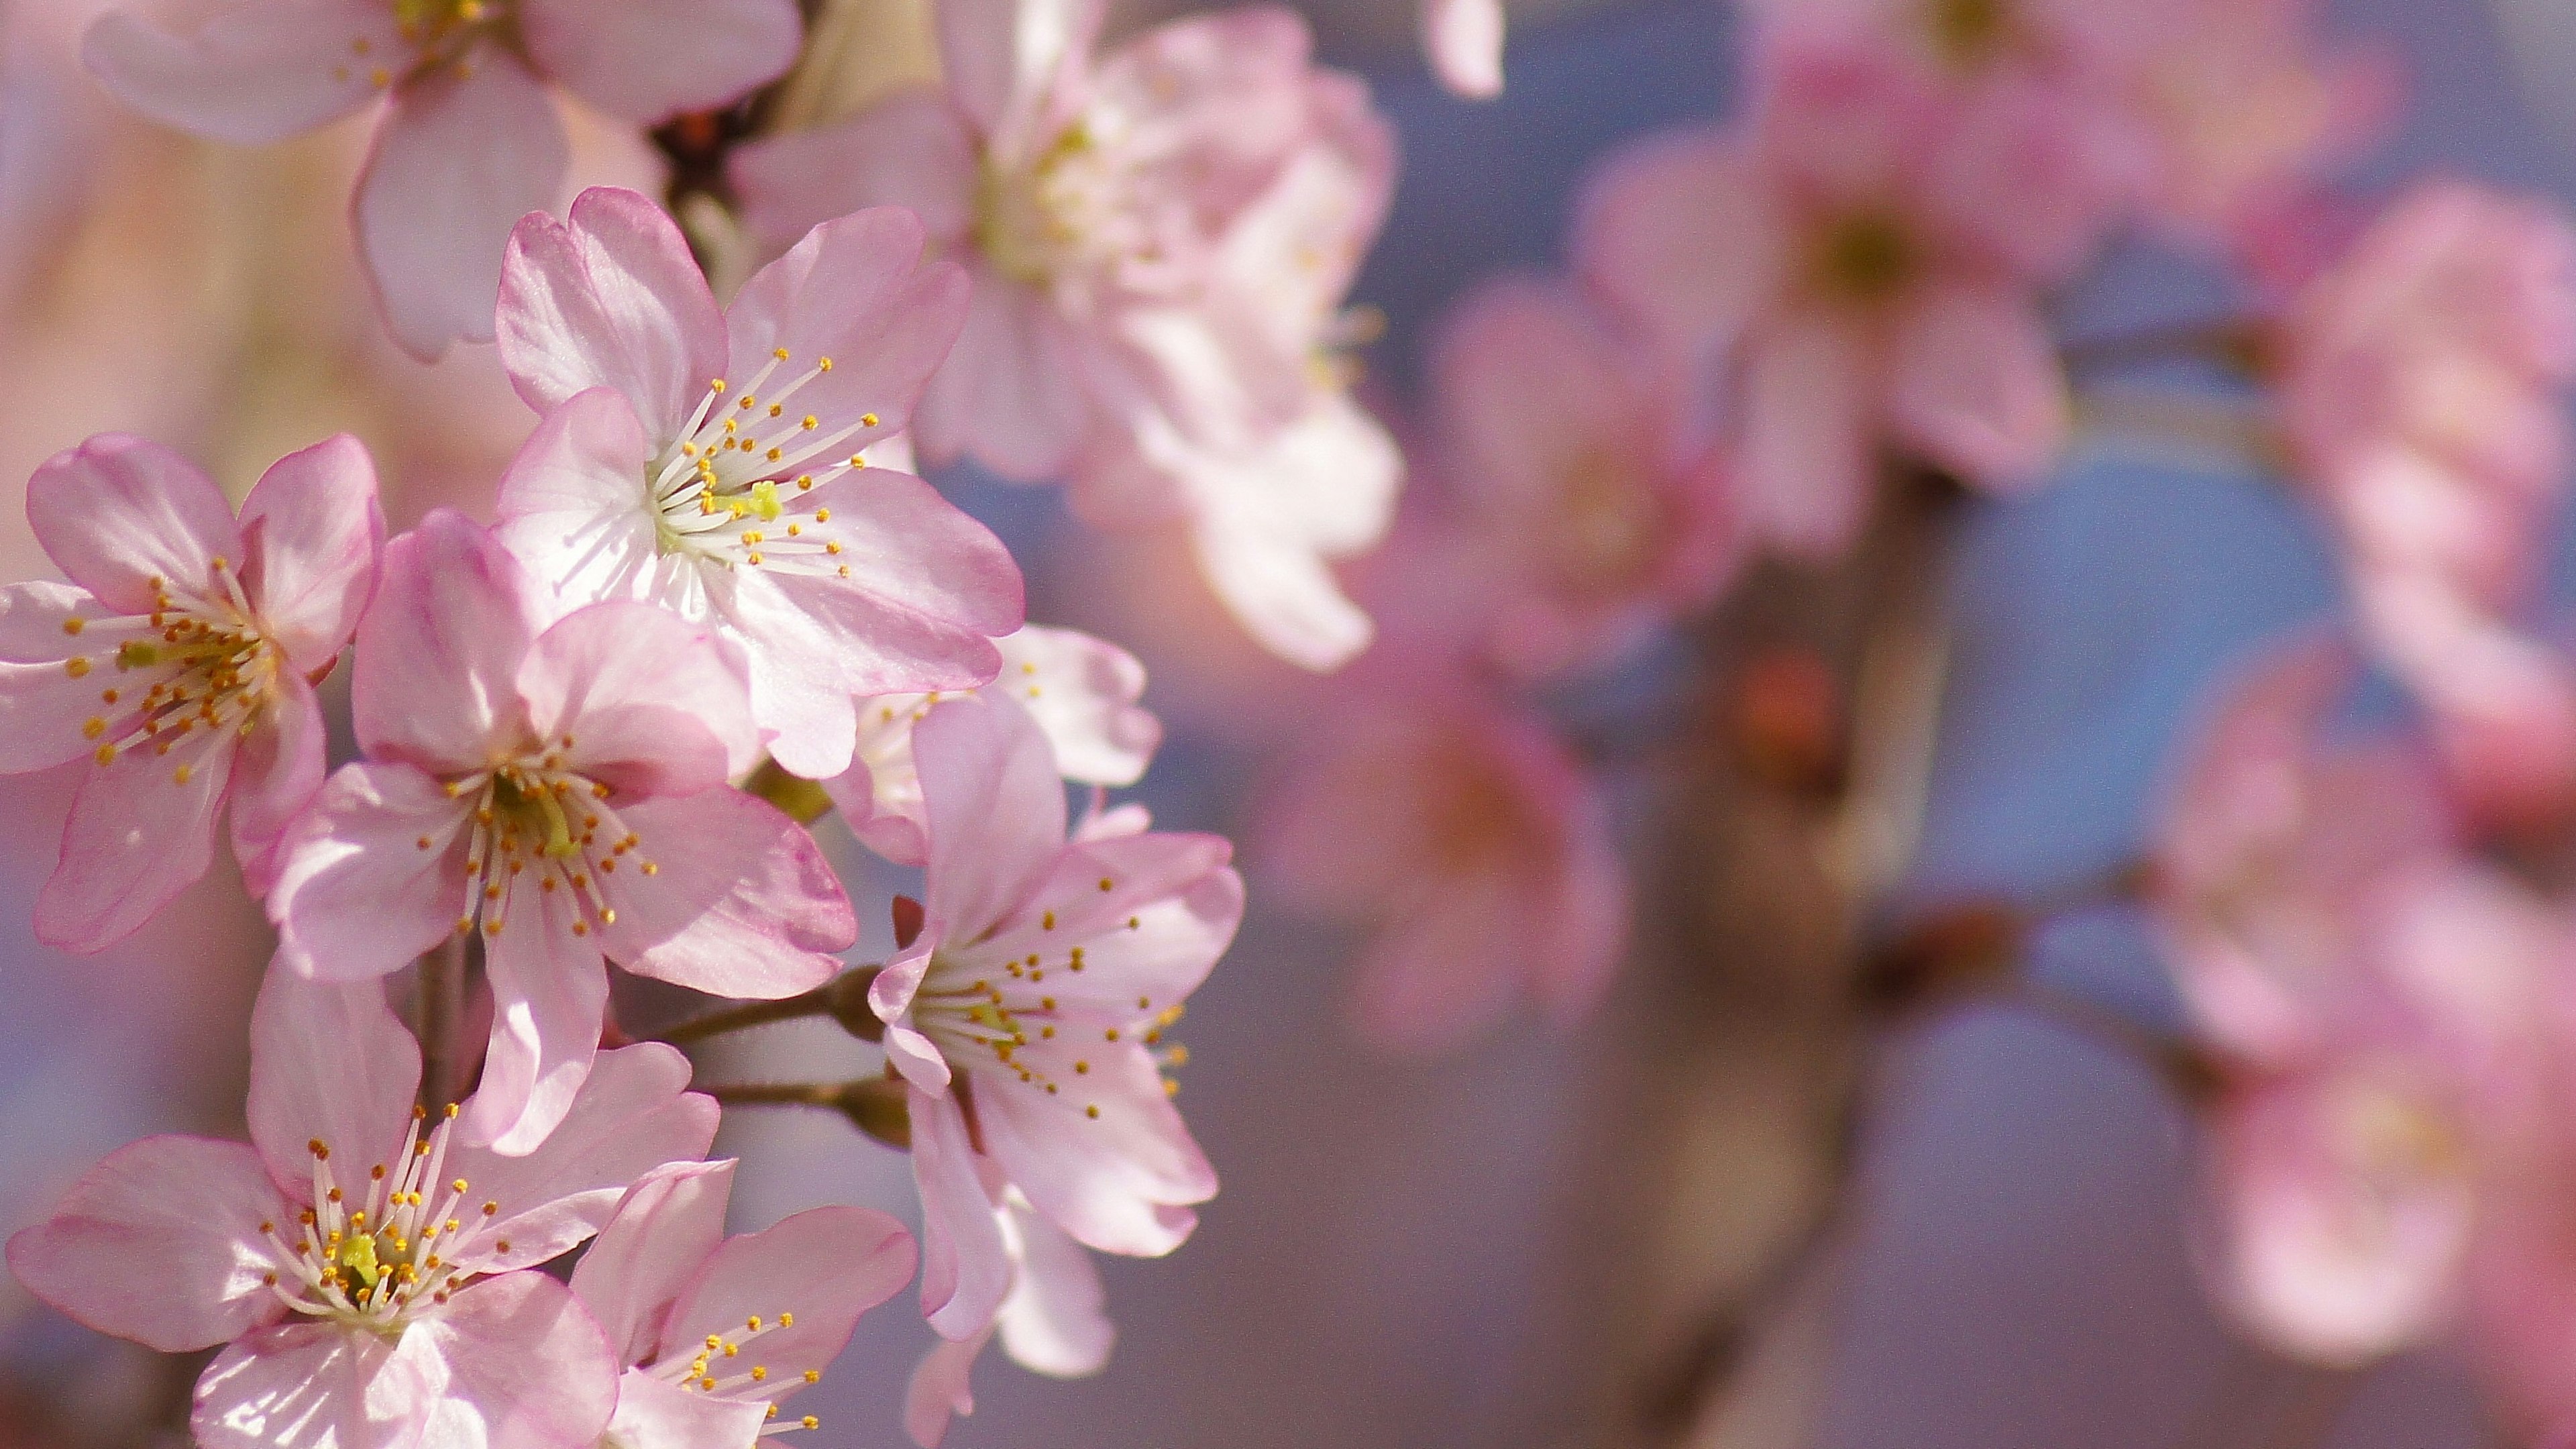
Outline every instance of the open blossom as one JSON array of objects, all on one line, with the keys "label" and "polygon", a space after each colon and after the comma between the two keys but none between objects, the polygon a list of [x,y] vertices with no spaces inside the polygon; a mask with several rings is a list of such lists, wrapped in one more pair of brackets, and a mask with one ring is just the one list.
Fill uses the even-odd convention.
[{"label": "open blossom", "polygon": [[28,483],[30,528],[71,583],[31,582],[0,587],[0,770],[18,773],[84,759],[91,763],[63,835],[61,860],[36,903],[38,936],[69,949],[95,951],[129,934],[208,869],[219,814],[230,804],[232,848],[254,890],[267,887],[279,835],[323,783],[323,721],[309,682],[334,664],[373,592],[382,529],[373,467],[362,445],[344,435],[286,457],[267,471],[236,514],[218,486],[174,453],[139,438],[106,434],[54,457]]},{"label": "open blossom", "polygon": [[797,55],[802,33],[795,0],[654,0],[617,5],[580,0],[222,0],[184,10],[169,26],[125,11],[104,16],[86,38],[84,60],[114,94],[155,119],[219,140],[259,144],[284,139],[389,96],[351,210],[360,254],[394,338],[415,355],[434,359],[455,339],[488,340],[504,242],[521,216],[556,203],[570,148],[547,83],[624,122],[653,125],[679,112],[716,108],[786,71]]},{"label": "open blossom", "polygon": [[1489,98],[1501,93],[1503,85],[1503,57],[1506,21],[1502,0],[1422,0],[1421,20],[1424,51],[1441,82],[1454,93],[1472,98]]},{"label": "open blossom", "polygon": [[908,1386],[905,1408],[906,1431],[922,1449],[937,1449],[953,1417],[974,1413],[970,1371],[996,1333],[1013,1361],[1033,1371],[1059,1378],[1087,1377],[1105,1368],[1116,1334],[1104,1311],[1105,1294],[1097,1270],[1082,1247],[1040,1215],[1017,1189],[999,1181],[999,1171],[986,1162],[983,1175],[988,1189],[997,1187],[996,1219],[1011,1267],[1011,1288],[991,1322],[967,1337],[935,1343],[918,1364]]},{"label": "open blossom", "polygon": [[1488,285],[1471,295],[1445,323],[1433,363],[1437,444],[1480,580],[1487,581],[1491,647],[1509,665],[1536,673],[1614,657],[1648,627],[1714,598],[1740,554],[1739,517],[1721,455],[1687,444],[1669,381],[1569,291],[1516,278]]},{"label": "open blossom", "polygon": [[1233,613],[1273,651],[1308,668],[1333,668],[1366,645],[1369,624],[1334,583],[1327,561],[1365,550],[1384,532],[1401,465],[1382,428],[1348,400],[1331,353],[1347,332],[1339,308],[1393,190],[1393,143],[1356,79],[1312,67],[1304,24],[1283,11],[1257,7],[1169,23],[1094,62],[1100,6],[1087,0],[950,0],[938,10],[949,92],[902,95],[839,127],[760,142],[739,152],[735,171],[753,227],[778,245],[800,225],[856,204],[899,203],[922,213],[938,245],[975,271],[975,304],[957,348],[922,403],[919,440],[933,461],[966,452],[1009,478],[1069,477],[1076,510],[1103,527],[1186,526],[1206,576]]},{"label": "open blossom", "polygon": [[2297,472],[2338,531],[2365,635],[2380,658],[2427,703],[2463,783],[2492,806],[2576,790],[2576,669],[2516,631],[2539,578],[2546,524],[2563,494],[2568,449],[2564,396],[2576,376],[2576,234],[2554,209],[2462,183],[2432,182],[2403,197],[2333,266],[2295,297],[2274,338],[2281,418]]},{"label": "open blossom", "polygon": [[847,1343],[860,1316],[909,1282],[916,1257],[911,1236],[892,1217],[863,1207],[829,1206],[794,1214],[766,1230],[727,1239],[723,1229],[735,1162],[674,1162],[647,1173],[629,1190],[570,1277],[571,1292],[594,1316],[621,1371],[614,1419],[599,1442],[606,1449],[751,1449],[765,1433],[818,1427],[812,1416],[781,1420],[778,1402],[815,1382]]},{"label": "open blossom", "polygon": [[1232,940],[1245,899],[1225,840],[1206,835],[1094,830],[1068,840],[1063,784],[1047,737],[1007,695],[939,704],[913,730],[927,817],[927,923],[872,983],[870,1002],[886,1026],[887,1055],[906,1081],[913,1156],[925,1212],[923,1308],[943,1337],[966,1338],[988,1324],[1011,1288],[1012,1266],[980,1167],[987,1160],[1045,1218],[1086,1246],[1106,1252],[1153,1256],[1175,1249],[1196,1226],[1192,1205],[1214,1196],[1217,1180],[1168,1098],[1159,1038]]},{"label": "open blossom", "polygon": [[365,1449],[492,1444],[587,1449],[610,1420],[618,1368],[597,1326],[568,1290],[534,1268],[589,1239],[636,1176],[665,1161],[702,1155],[716,1129],[716,1104],[684,1090],[689,1069],[676,1050],[650,1043],[604,1054],[555,1133],[533,1156],[501,1157],[455,1138],[455,1112],[424,1114],[414,1106],[421,1055],[374,985],[319,985],[273,970],[253,1017],[248,1145],[177,1136],[151,1137],[112,1154],[73,1187],[52,1216],[9,1240],[7,1262],[29,1290],[89,1327],[172,1353],[224,1346],[197,1382],[191,1430],[207,1449]]},{"label": "open blossom", "polygon": [[[996,642],[1003,660],[1000,676],[984,689],[1008,693],[1044,732],[1064,779],[1103,788],[1133,785],[1140,779],[1161,739],[1161,722],[1137,704],[1145,685],[1144,667],[1123,649],[1077,631],[1030,626]],[[898,863],[917,866],[925,861],[925,810],[912,745],[912,727],[944,698],[940,693],[878,697],[861,703],[858,741],[851,771],[823,783],[853,830],[872,850]]]},{"label": "open blossom", "polygon": [[607,1004],[606,958],[639,973],[721,996],[777,999],[829,980],[857,932],[848,902],[810,836],[777,810],[726,783],[755,757],[739,668],[711,632],[649,605],[619,600],[579,608],[548,625],[545,599],[511,555],[474,523],[442,510],[386,548],[383,587],[359,634],[352,709],[364,760],[336,773],[288,838],[268,911],[281,930],[280,966],[319,980],[361,980],[390,973],[454,934],[480,929],[496,1009],[480,1092],[463,1125],[470,1138],[518,1154],[535,1148],[568,1110],[598,1048]]},{"label": "open blossom", "polygon": [[1476,686],[1427,667],[1379,676],[1273,798],[1263,832],[1264,861],[1297,903],[1321,914],[1365,920],[1378,932],[1359,958],[1353,1004],[1359,1029],[1374,1042],[1400,1049],[1434,1050],[1456,1046],[1527,1001],[1561,1024],[1579,1018],[1598,999],[1624,953],[1628,921],[1627,882],[1596,787],[1581,766],[1542,724],[1504,708]]},{"label": "open blossom", "polygon": [[1007,552],[991,534],[917,478],[868,465],[860,450],[905,429],[925,382],[947,353],[966,307],[966,277],[951,263],[923,261],[921,227],[901,210],[879,209],[824,222],[747,284],[730,309],[719,309],[674,222],[638,193],[599,187],[576,200],[568,223],[531,215],[511,238],[501,303],[501,353],[522,396],[546,415],[500,487],[500,536],[569,604],[611,598],[644,599],[716,630],[748,657],[752,711],[776,760],[796,774],[823,779],[847,770],[857,726],[854,697],[975,687],[993,678],[1000,662],[991,640],[1021,624],[1021,579]]},{"label": "open blossom", "polygon": [[[2065,385],[2036,296],[2043,257],[2022,254],[1997,228],[2025,214],[2020,202],[1999,212],[1984,189],[1955,182],[1960,155],[1985,161],[1997,144],[1969,124],[1979,119],[1881,48],[1843,43],[1766,49],[1763,98],[1752,133],[1690,132],[1644,142],[1607,166],[1585,200],[1576,247],[1582,269],[1695,380],[1725,399],[1746,511],[1757,535],[1798,554],[1834,554],[1858,533],[1882,453],[1905,455],[1990,490],[2028,485],[2057,454],[2069,426]],[[2034,101],[2009,129],[2021,138],[2050,132],[2051,107]],[[2063,208],[2080,219],[2089,212],[2080,199]]]}]

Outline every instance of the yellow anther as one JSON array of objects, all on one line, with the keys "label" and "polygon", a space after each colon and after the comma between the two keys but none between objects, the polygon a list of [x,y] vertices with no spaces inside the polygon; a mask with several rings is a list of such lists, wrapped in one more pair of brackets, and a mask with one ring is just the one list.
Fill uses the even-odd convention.
[{"label": "yellow anther", "polygon": [[84,722],[81,733],[87,738],[98,739],[107,729],[107,722],[104,718],[93,717]]},{"label": "yellow anther", "polygon": [[773,350],[773,355],[776,360],[782,362],[789,360],[791,355],[788,349],[781,347]]},{"label": "yellow anther", "polygon": [[818,359],[817,365],[818,371],[827,373],[833,370],[834,362],[830,357],[825,356]]},{"label": "yellow anther", "polygon": [[71,616],[64,619],[61,626],[62,630],[66,635],[75,636],[79,635],[85,627],[85,620],[77,616]]},{"label": "yellow anther", "polygon": [[85,677],[90,671],[90,662],[84,657],[74,656],[65,661],[65,669],[68,676],[75,679]]},{"label": "yellow anther", "polygon": [[873,428],[880,425],[879,416],[871,412],[862,414],[861,422],[864,427]]}]

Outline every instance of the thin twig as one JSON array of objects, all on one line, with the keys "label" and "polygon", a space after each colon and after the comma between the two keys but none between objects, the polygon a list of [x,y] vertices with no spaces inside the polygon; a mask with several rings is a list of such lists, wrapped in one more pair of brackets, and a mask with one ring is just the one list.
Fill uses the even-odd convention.
[{"label": "thin twig", "polygon": [[847,1083],[789,1083],[785,1084],[732,1084],[705,1086],[696,1089],[712,1097],[724,1106],[773,1105],[795,1105],[838,1108]]},{"label": "thin twig", "polygon": [[765,1025],[826,1014],[831,1010],[830,986],[794,997],[768,1001],[756,1001],[714,1011],[654,1033],[649,1039],[675,1045],[683,1045],[715,1036]]},{"label": "thin twig", "polygon": [[2209,361],[2250,373],[2259,369],[2263,334],[2259,322],[2246,318],[2214,318],[2154,326],[2125,332],[2070,339],[2060,344],[2060,354],[2070,371],[2088,371],[2134,363],[2173,360]]}]

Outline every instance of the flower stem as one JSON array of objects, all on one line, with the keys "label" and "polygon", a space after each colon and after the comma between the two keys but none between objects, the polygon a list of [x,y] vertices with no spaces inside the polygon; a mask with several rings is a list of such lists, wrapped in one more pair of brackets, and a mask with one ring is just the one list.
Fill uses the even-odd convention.
[{"label": "flower stem", "polygon": [[417,1024],[422,1056],[422,1070],[418,1090],[418,1102],[432,1111],[456,1099],[458,1084],[456,1037],[463,1010],[465,966],[462,935],[455,935],[424,953],[417,962],[416,979],[418,999]]},{"label": "flower stem", "polygon": [[832,1083],[735,1084],[707,1086],[700,1089],[727,1108],[768,1105],[807,1106],[839,1112],[863,1133],[899,1150],[908,1150],[911,1142],[907,1092],[901,1079],[889,1075]]},{"label": "flower stem", "polygon": [[2172,360],[2210,361],[2245,373],[2259,373],[2263,367],[2264,330],[2260,322],[2247,318],[2215,318],[2147,327],[2127,332],[2068,339],[2060,345],[2061,356],[2070,371],[2091,371],[2139,363]]},{"label": "flower stem", "polygon": [[684,1045],[718,1035],[814,1016],[830,1016],[853,1035],[872,1042],[882,1040],[883,1026],[868,1003],[868,991],[881,967],[869,964],[849,971],[813,991],[782,999],[748,1002],[723,1008],[669,1027],[647,1038],[674,1045]]},{"label": "flower stem", "polygon": [[1991,998],[1998,1005],[2020,1009],[2142,1064],[2187,1102],[2199,1101],[2219,1085],[2224,1065],[2206,1049],[2194,1041],[2141,1024],[2119,1011],[2076,994],[2035,983],[2024,977]]}]

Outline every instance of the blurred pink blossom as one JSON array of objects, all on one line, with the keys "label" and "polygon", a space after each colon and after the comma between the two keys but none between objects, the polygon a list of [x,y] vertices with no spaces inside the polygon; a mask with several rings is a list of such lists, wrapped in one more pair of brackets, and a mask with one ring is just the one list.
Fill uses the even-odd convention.
[{"label": "blurred pink blossom", "polygon": [[489,340],[503,243],[523,215],[553,203],[570,159],[567,137],[546,84],[555,84],[625,122],[650,125],[680,112],[718,107],[784,72],[797,56],[802,28],[793,0],[236,0],[222,4],[107,14],[87,34],[83,59],[115,95],[155,119],[218,140],[254,144],[278,141],[364,107],[382,93],[390,98],[350,208],[359,250],[389,329],[408,352],[435,359],[456,339]]},{"label": "blurred pink blossom", "polygon": [[1339,704],[1331,730],[1273,794],[1261,832],[1265,864],[1297,905],[1320,914],[1366,921],[1377,933],[1360,957],[1353,1006],[1359,1030],[1372,1041],[1394,1049],[1437,1050],[1458,1046],[1527,1001],[1561,1024],[1580,1018],[1596,1002],[1623,956],[1628,932],[1628,885],[1595,784],[1577,759],[1538,722],[1506,708],[1473,683],[1373,658],[1370,678]]},{"label": "blurred pink blossom", "polygon": [[1421,22],[1424,51],[1441,83],[1457,95],[1487,100],[1503,90],[1503,56],[1507,17],[1501,0],[1422,0]]},{"label": "blurred pink blossom", "polygon": [[849,904],[811,837],[777,809],[727,785],[757,757],[738,664],[710,631],[646,604],[618,600],[581,607],[548,626],[538,587],[495,539],[456,514],[441,511],[386,547],[382,593],[360,629],[352,695],[357,738],[369,758],[338,771],[288,837],[269,910],[281,933],[280,967],[322,981],[386,976],[479,921],[496,1014],[468,1138],[515,1154],[534,1150],[569,1109],[599,1045],[608,999],[604,961],[722,997],[781,998],[821,985],[857,934]]},{"label": "blurred pink blossom", "polygon": [[24,582],[0,590],[0,770],[17,772],[91,760],[63,833],[61,858],[36,903],[36,933],[49,943],[89,953],[130,934],[208,868],[218,815],[230,804],[232,848],[255,892],[273,878],[279,836],[323,784],[323,720],[311,684],[336,663],[373,591],[383,527],[367,451],[345,434],[278,461],[235,512],[216,484],[174,453],[139,438],[109,434],[55,457],[28,484],[28,519],[37,539],[74,583]]},{"label": "blurred pink blossom", "polygon": [[1741,552],[1741,520],[1722,454],[1687,446],[1667,379],[1566,288],[1513,278],[1472,292],[1445,321],[1432,364],[1437,449],[1474,561],[1464,573],[1482,584],[1476,604],[1495,653],[1514,668],[1536,674],[1616,656],[1645,629],[1708,603],[1725,583]]},{"label": "blurred pink blossom", "polygon": [[2365,636],[2379,657],[2429,706],[2464,790],[2491,811],[2562,799],[2576,787],[2576,669],[2515,631],[2535,585],[2546,523],[2563,494],[2568,449],[2564,394],[2576,376],[2576,236],[2556,209],[2460,183],[2432,182],[2404,195],[2350,250],[2294,298],[2274,341],[2280,415],[2296,470],[2337,530]]},{"label": "blurred pink blossom", "polygon": [[577,1246],[601,1227],[629,1183],[656,1164],[703,1154],[716,1128],[715,1103],[684,1091],[689,1069],[677,1052],[654,1043],[604,1053],[558,1129],[535,1155],[504,1158],[451,1139],[453,1115],[428,1119],[413,1106],[422,1059],[375,984],[319,985],[273,970],[252,1021],[249,1145],[177,1136],[152,1137],[114,1153],[75,1186],[49,1220],[10,1239],[9,1266],[35,1294],[91,1327],[170,1353],[227,1345],[198,1379],[192,1428],[199,1444],[227,1449],[483,1442],[586,1449],[610,1422],[618,1367],[591,1316],[560,1283],[531,1269]]},{"label": "blurred pink blossom", "polygon": [[501,353],[523,398],[547,415],[501,483],[499,535],[570,605],[608,598],[644,599],[714,628],[749,659],[752,708],[772,755],[795,774],[824,779],[848,769],[857,728],[854,698],[900,691],[971,688],[993,679],[1000,662],[991,639],[1020,627],[1023,595],[1017,567],[995,537],[915,477],[869,466],[859,450],[904,431],[925,383],[947,354],[967,305],[965,276],[949,262],[923,261],[920,225],[900,209],[882,208],[824,222],[750,281],[730,309],[720,311],[674,222],[639,194],[601,187],[576,200],[568,224],[531,215],[511,237],[500,312]]},{"label": "blurred pink blossom", "polygon": [[[1038,1213],[1017,1188],[1001,1183],[995,1213],[1012,1272],[1011,1287],[991,1323],[963,1339],[940,1341],[922,1357],[908,1385],[905,1408],[906,1431],[922,1449],[937,1449],[953,1417],[974,1413],[970,1371],[997,1332],[1009,1357],[1024,1368],[1054,1377],[1073,1378],[1099,1373],[1106,1365],[1116,1332],[1104,1313],[1104,1292],[1097,1270],[1081,1246]],[[986,1164],[987,1187],[999,1180],[999,1172]]]},{"label": "blurred pink blossom", "polygon": [[[1003,659],[1000,676],[984,689],[1010,694],[1042,729],[1065,780],[1102,787],[1132,786],[1141,778],[1162,736],[1161,722],[1137,704],[1146,683],[1143,665],[1121,648],[1079,632],[1031,625],[996,642]],[[890,860],[909,865],[924,864],[926,814],[911,742],[913,726],[948,694],[883,696],[861,702],[858,745],[851,771],[823,783],[861,841]]]},{"label": "blurred pink blossom", "polygon": [[[1757,537],[1799,555],[1832,555],[1860,530],[1882,452],[1909,456],[1992,490],[2030,485],[2059,451],[2069,426],[2066,389],[2037,296],[2032,256],[2000,241],[1992,190],[1976,169],[2007,161],[1992,139],[1962,121],[1978,118],[1884,47],[1839,37],[1831,43],[1784,42],[1761,51],[1760,104],[1750,133],[1688,132],[1643,142],[1602,169],[1585,199],[1575,248],[1582,272],[1658,342],[1687,379],[1719,396],[1750,523]],[[2102,210],[2085,168],[2043,168],[2014,182],[2011,218],[2063,209],[2084,220]],[[2009,124],[2035,138],[2073,132],[2046,97],[2034,97]],[[2030,189],[2036,180],[2074,188],[2071,200]],[[1974,166],[1948,147],[1964,134]]]},{"label": "blurred pink blossom", "polygon": [[728,1239],[723,1229],[735,1162],[671,1162],[644,1175],[627,1193],[571,1275],[571,1292],[594,1317],[621,1372],[614,1417],[602,1442],[638,1449],[753,1446],[765,1433],[817,1427],[813,1418],[777,1422],[777,1403],[812,1383],[845,1347],[861,1315],[897,1292],[912,1276],[915,1254],[911,1235],[886,1214],[863,1208],[831,1205],[794,1214],[769,1229]]},{"label": "blurred pink blossom", "polygon": [[927,924],[873,983],[870,1003],[886,1024],[886,1055],[908,1083],[912,1152],[925,1213],[924,1311],[945,1338],[969,1338],[989,1324],[1012,1288],[1013,1267],[979,1163],[987,1159],[1045,1217],[1086,1247],[1152,1257],[1175,1249],[1196,1226],[1191,1206],[1215,1195],[1217,1179],[1169,1099],[1158,1038],[1230,943],[1243,913],[1244,891],[1220,836],[1143,832],[1133,817],[1069,838],[1060,768],[1043,732],[1005,693],[938,705],[914,729],[915,750],[927,815]]}]

